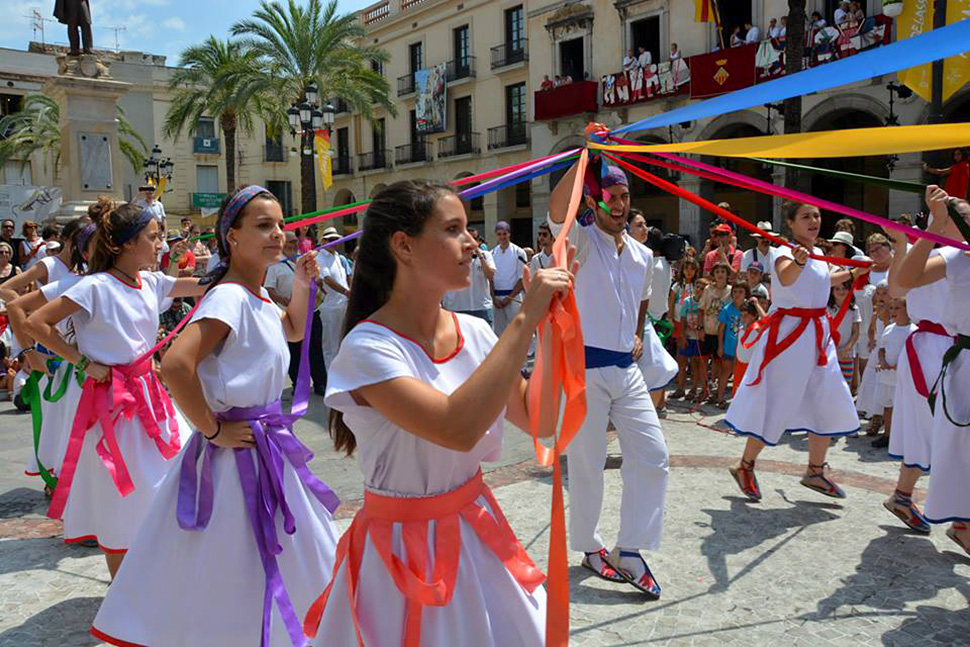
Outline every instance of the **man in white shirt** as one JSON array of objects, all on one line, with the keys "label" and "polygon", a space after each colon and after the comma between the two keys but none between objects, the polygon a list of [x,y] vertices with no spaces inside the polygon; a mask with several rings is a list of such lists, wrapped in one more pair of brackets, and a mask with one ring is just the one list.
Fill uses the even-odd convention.
[{"label": "man in white shirt", "polygon": [[647,69],[652,63],[652,53],[643,46],[640,46],[637,60],[638,62],[638,66],[642,69]]},{"label": "man in white shirt", "polygon": [[[166,232],[166,215],[164,207],[160,200],[156,200],[156,191],[154,186],[146,184],[139,187],[140,196],[132,200],[132,204],[144,208],[150,209],[158,222],[160,231]],[[158,255],[159,262],[163,255],[169,252],[170,248],[166,241],[163,241],[161,250]]]},{"label": "man in white shirt", "polygon": [[[286,232],[283,251],[283,259],[269,267],[264,280],[264,284],[272,300],[282,308],[286,308],[290,301],[295,270],[295,259],[290,259],[298,254],[298,242],[295,232]],[[314,312],[310,337],[309,360],[314,393],[324,396],[327,378],[322,345],[322,322],[319,312]],[[287,373],[295,386],[299,375],[299,369],[301,342],[288,342],[290,353],[290,362]]]},{"label": "man in white shirt", "polygon": [[850,7],[850,2],[844,0],[834,12],[834,25],[840,28],[844,27],[844,24],[848,22],[851,16]]},{"label": "man in white shirt", "polygon": [[745,23],[746,34],[745,39],[745,44],[759,43],[761,39],[760,36],[760,29],[756,26],[749,22]]},{"label": "man in white shirt", "polygon": [[[752,263],[756,262],[761,264],[764,269],[764,279],[769,282],[774,270],[774,262],[776,259],[776,251],[771,245],[771,241],[759,233],[754,233],[750,236],[756,240],[756,246],[744,252],[741,263],[740,270],[743,274]],[[770,222],[764,221],[756,223],[760,231],[772,234],[771,230],[772,226]]]},{"label": "man in white shirt", "polygon": [[495,230],[499,243],[491,252],[496,270],[492,280],[493,290],[493,330],[499,337],[515,317],[521,305],[522,279],[522,270],[527,261],[525,251],[510,241],[511,227],[506,221],[498,221]]},{"label": "man in white shirt", "polygon": [[[490,282],[495,276],[496,268],[490,251],[478,248],[473,253],[470,274],[470,285],[465,289],[446,293],[443,303],[445,308],[450,311],[463,313],[478,317],[492,325],[492,303],[490,291]],[[469,231],[478,243],[479,238],[476,230]]]},{"label": "man in white shirt", "polygon": [[[639,550],[659,548],[668,473],[668,452],[657,415],[637,361],[642,355],[642,338],[652,281],[653,256],[649,248],[636,242],[626,231],[630,204],[629,183],[624,173],[616,167],[607,167],[601,175],[600,162],[593,162],[584,181],[584,206],[594,210],[594,222],[586,227],[574,226],[567,236],[576,249],[576,260],[580,266],[575,279],[575,295],[581,320],[586,356],[586,419],[567,450],[570,509],[570,546],[585,553],[582,565],[606,581],[627,581],[652,599],[658,599],[661,590]],[[623,489],[620,507],[620,526],[615,548],[608,552],[597,528],[603,500],[603,469],[607,454],[607,423],[612,421],[618,432],[623,459],[621,470]],[[575,165],[564,176],[551,195],[549,217],[553,234],[557,236],[566,216],[577,169]]]},{"label": "man in white shirt", "polygon": [[[346,270],[338,252],[332,249],[320,249],[316,258],[320,269],[320,277],[326,291],[323,300],[318,309],[321,316],[323,327],[323,339],[322,346],[325,365],[328,369],[339,348],[349,292]],[[322,243],[328,243],[341,237],[334,227],[327,227],[322,234]]]},{"label": "man in white shirt", "polygon": [[768,32],[769,38],[778,39],[782,37],[782,27],[778,26],[778,22],[776,18],[771,18],[769,23]]}]

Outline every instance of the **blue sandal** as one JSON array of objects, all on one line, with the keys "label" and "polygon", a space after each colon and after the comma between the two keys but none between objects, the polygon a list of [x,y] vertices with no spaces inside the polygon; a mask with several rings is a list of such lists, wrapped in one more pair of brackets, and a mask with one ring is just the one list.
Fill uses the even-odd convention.
[{"label": "blue sandal", "polygon": [[[593,572],[599,578],[610,582],[621,583],[625,581],[623,577],[605,560],[609,552],[604,548],[596,552],[586,553],[581,563],[582,567]],[[601,564],[599,569],[593,566],[590,560],[590,556],[598,556]]]},{"label": "blue sandal", "polygon": [[810,473],[805,475],[800,481],[802,485],[808,488],[827,496],[834,498],[845,499],[846,495],[844,491],[841,487],[825,474],[825,468],[830,465],[826,462],[821,465],[815,465],[809,464]]},{"label": "blue sandal", "polygon": [[626,551],[620,550],[620,558],[627,557],[634,557],[639,558],[643,565],[645,570],[643,574],[635,580],[631,574],[615,565],[610,564],[622,578],[625,581],[641,591],[651,600],[659,600],[661,595],[661,588],[646,562],[638,551]]}]

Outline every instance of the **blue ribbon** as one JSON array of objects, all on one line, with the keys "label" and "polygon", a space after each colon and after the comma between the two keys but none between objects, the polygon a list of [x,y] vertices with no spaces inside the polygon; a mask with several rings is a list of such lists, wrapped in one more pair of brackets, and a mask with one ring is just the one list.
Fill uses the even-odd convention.
[{"label": "blue ribbon", "polygon": [[776,79],[681,108],[655,115],[614,130],[614,135],[641,131],[728,113],[869,79],[874,77],[957,55],[970,50],[970,20],[963,21],[888,45],[883,46],[791,75]]},{"label": "blue ribbon", "polygon": [[513,178],[507,181],[491,187],[482,190],[477,186],[465,190],[460,193],[460,197],[465,200],[470,200],[494,191],[498,191],[532,179],[547,174],[563,169],[568,168],[574,164],[576,160],[570,160],[539,169],[528,174]]},{"label": "blue ribbon", "polygon": [[615,366],[621,368],[627,368],[633,364],[632,353],[616,351],[589,346],[584,346],[585,356],[585,364],[587,369],[608,367]]}]

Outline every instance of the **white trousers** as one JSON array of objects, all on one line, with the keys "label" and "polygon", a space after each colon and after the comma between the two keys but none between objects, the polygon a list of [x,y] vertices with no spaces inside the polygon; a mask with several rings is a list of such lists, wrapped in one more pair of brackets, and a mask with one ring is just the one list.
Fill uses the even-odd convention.
[{"label": "white trousers", "polygon": [[346,307],[326,307],[320,309],[322,328],[322,344],[325,367],[329,372],[330,364],[338,352],[341,339],[342,328],[346,312]]},{"label": "white trousers", "polygon": [[[500,337],[506,328],[516,316],[521,306],[521,295],[503,308],[493,307],[493,329],[497,337]],[[505,297],[497,297],[500,299]]]},{"label": "white trousers", "polygon": [[594,552],[606,547],[597,527],[602,507],[604,470],[607,454],[606,424],[611,420],[617,430],[623,459],[620,472],[623,486],[620,510],[620,527],[616,545],[626,549],[658,549],[661,540],[664,508],[668,476],[668,452],[658,417],[638,366],[634,364],[626,368],[608,367],[586,370],[587,415],[584,423],[567,450],[570,515],[570,545],[573,550]]}]

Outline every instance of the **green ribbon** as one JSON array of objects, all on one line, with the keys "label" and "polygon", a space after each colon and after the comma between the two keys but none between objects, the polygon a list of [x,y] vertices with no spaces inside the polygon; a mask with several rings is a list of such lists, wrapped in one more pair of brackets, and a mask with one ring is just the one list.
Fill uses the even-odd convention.
[{"label": "green ribbon", "polygon": [[949,215],[952,221],[953,221],[960,233],[969,244],[970,242],[970,224],[964,218],[955,208],[951,199],[947,204]]},{"label": "green ribbon", "polygon": [[39,473],[44,482],[52,491],[56,488],[57,480],[43,465],[39,457],[39,445],[42,425],[41,396],[39,384],[45,373],[38,371],[33,371],[22,389],[22,400],[30,406],[32,422],[34,451]]},{"label": "green ribbon", "polygon": [[970,420],[966,423],[959,423],[954,420],[950,414],[947,405],[947,397],[944,386],[945,380],[945,376],[950,366],[963,350],[970,350],[970,336],[966,335],[957,335],[954,345],[949,348],[944,355],[942,369],[935,382],[928,398],[928,402],[932,412],[935,414],[935,409],[937,394],[939,392],[944,415],[949,422],[955,426],[961,428],[965,428],[970,427]]},{"label": "green ribbon", "polygon": [[[67,368],[64,377],[62,381],[53,394],[52,391],[55,373],[52,369],[51,375],[44,393],[44,399],[52,403],[58,402],[65,394],[72,375],[76,378],[78,385],[83,388],[83,384],[86,378],[86,374],[82,371],[76,371],[74,364],[67,364]],[[49,361],[48,365],[49,369],[53,362]]]},{"label": "green ribbon", "polygon": [[657,333],[661,341],[662,345],[666,345],[667,341],[674,329],[673,325],[669,320],[661,319],[660,320],[653,318],[648,312],[647,317]]},{"label": "green ribbon", "polygon": [[922,184],[852,173],[830,169],[816,167],[760,158],[749,158],[755,161],[765,164],[801,170],[821,174],[863,184],[879,185],[890,189],[919,194],[925,193],[926,187]]}]

